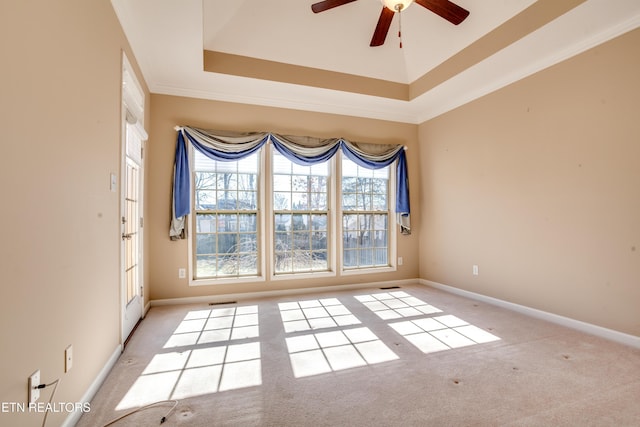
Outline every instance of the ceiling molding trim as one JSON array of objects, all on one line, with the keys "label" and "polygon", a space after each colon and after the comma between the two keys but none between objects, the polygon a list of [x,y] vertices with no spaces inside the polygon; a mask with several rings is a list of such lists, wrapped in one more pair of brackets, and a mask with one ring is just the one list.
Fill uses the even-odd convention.
[{"label": "ceiling molding trim", "polygon": [[[584,38],[557,52],[553,52],[549,55],[524,67],[502,76],[501,78],[458,97],[454,98],[444,97],[447,101],[423,110],[417,113],[419,118],[418,122],[422,123],[489,94],[511,84],[568,59],[635,29],[640,28],[640,13],[617,24],[607,28],[590,37]],[[491,67],[490,63],[503,55],[508,55],[510,50],[518,50],[518,44],[536,36],[538,32],[532,34],[497,54],[459,74],[435,89],[431,93],[450,85],[455,85],[457,80],[464,78],[477,72],[480,67]],[[412,104],[419,101],[420,97],[413,100]],[[428,96],[428,93],[422,96]]]},{"label": "ceiling molding trim", "polygon": [[204,71],[208,72],[287,83],[375,96],[404,101],[409,101],[409,85],[390,81],[309,67],[290,64],[216,51],[203,50]]},{"label": "ceiling molding trim", "polygon": [[[374,119],[411,124],[420,124],[419,117],[406,109],[401,107],[388,105],[377,109],[362,108],[360,105],[378,106],[378,103],[365,103],[361,101],[351,106],[346,102],[328,102],[324,100],[316,103],[305,101],[281,98],[251,96],[228,92],[218,92],[207,90],[193,89],[160,84],[153,84],[150,88],[151,92],[156,94],[203,99],[224,102],[297,110]],[[338,93],[340,97],[344,98],[344,94]],[[391,101],[395,103],[400,101]]]},{"label": "ceiling molding trim", "polygon": [[410,84],[410,100],[414,99],[479,63],[558,18],[587,0],[564,0],[560,2],[556,0],[539,0],[510,19],[475,41]]}]

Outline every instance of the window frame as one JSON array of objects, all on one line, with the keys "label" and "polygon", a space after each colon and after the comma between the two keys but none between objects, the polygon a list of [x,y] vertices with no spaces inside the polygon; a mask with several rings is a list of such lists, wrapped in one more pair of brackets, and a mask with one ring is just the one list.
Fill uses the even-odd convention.
[{"label": "window frame", "polygon": [[[195,247],[197,243],[196,234],[196,220],[197,212],[195,206],[195,176],[197,171],[193,168],[190,178],[191,180],[191,212],[186,219],[188,226],[188,272],[189,286],[221,285],[240,282],[246,283],[261,282],[266,282],[265,265],[265,259],[267,255],[262,230],[265,230],[265,188],[264,184],[265,178],[265,159],[264,150],[259,150],[256,154],[258,158],[257,201],[258,205],[256,210],[257,244],[257,265],[258,271],[257,275],[212,277],[196,278],[195,273],[196,251]],[[191,164],[195,164],[195,149],[191,144],[189,147],[189,160]],[[239,209],[237,213],[243,213]]]},{"label": "window frame", "polygon": [[[387,226],[388,252],[388,265],[384,266],[371,266],[351,268],[345,268],[344,263],[344,242],[343,238],[344,234],[344,212],[342,208],[342,185],[336,185],[337,215],[339,219],[336,223],[338,230],[339,239],[338,246],[340,265],[340,276],[347,276],[397,271],[397,237],[398,229],[395,218],[396,214],[394,208],[396,201],[396,176],[397,162],[393,162],[388,168],[389,175],[387,195],[387,208],[388,222]],[[337,164],[337,172],[341,182],[343,178],[342,173],[342,161],[345,157],[341,150],[334,158]]]},{"label": "window frame", "polygon": [[322,271],[308,272],[276,273],[274,264],[275,224],[275,210],[273,204],[273,179],[274,175],[273,170],[273,154],[276,150],[272,144],[267,144],[266,150],[268,158],[268,174],[269,172],[268,186],[265,192],[269,194],[268,216],[272,217],[268,231],[269,248],[270,248],[268,256],[269,260],[268,264],[269,268],[269,280],[274,282],[315,278],[323,278],[336,277],[337,273],[336,244],[337,244],[336,227],[335,223],[337,219],[336,212],[336,199],[334,187],[336,187],[336,156],[328,160],[328,182],[327,195],[328,199],[327,236],[328,241],[327,250],[327,270]]},{"label": "window frame", "polygon": [[[328,190],[327,245],[327,253],[328,271],[280,273],[276,274],[274,262],[275,256],[274,248],[275,240],[275,211],[273,203],[273,152],[275,148],[269,143],[258,151],[258,197],[257,220],[258,276],[234,276],[214,278],[194,278],[196,257],[195,218],[196,214],[195,203],[195,169],[191,174],[191,212],[186,218],[188,242],[188,286],[222,285],[239,283],[281,282],[285,281],[363,275],[392,272],[397,271],[397,241],[398,229],[394,207],[396,200],[396,179],[397,162],[393,162],[389,167],[387,211],[388,219],[388,266],[372,266],[345,269],[343,261],[344,251],[343,237],[344,229],[342,203],[342,160],[344,155],[341,150],[329,161]],[[195,148],[189,145],[189,159],[193,165]]]}]

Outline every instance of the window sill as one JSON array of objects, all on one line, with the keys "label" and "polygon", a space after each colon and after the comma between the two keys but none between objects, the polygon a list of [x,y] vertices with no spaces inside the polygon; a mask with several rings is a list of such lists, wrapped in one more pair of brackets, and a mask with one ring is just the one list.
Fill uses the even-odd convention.
[{"label": "window sill", "polygon": [[245,276],[243,277],[232,277],[218,278],[196,279],[190,279],[189,286],[210,286],[231,284],[246,283],[257,283],[266,281],[263,276],[254,277],[256,276]]},{"label": "window sill", "polygon": [[377,274],[382,273],[393,272],[397,271],[396,266],[385,266],[381,267],[372,267],[356,269],[345,269],[341,270],[340,275],[343,276],[361,275],[372,274]]},{"label": "window sill", "polygon": [[271,276],[270,280],[274,282],[276,281],[299,280],[304,279],[321,278],[336,277],[336,271],[319,271],[317,272],[310,272],[290,273],[274,275]]}]

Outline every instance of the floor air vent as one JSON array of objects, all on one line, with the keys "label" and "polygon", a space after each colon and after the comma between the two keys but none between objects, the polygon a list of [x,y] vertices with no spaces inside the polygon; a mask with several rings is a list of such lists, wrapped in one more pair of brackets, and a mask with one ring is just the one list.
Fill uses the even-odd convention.
[{"label": "floor air vent", "polygon": [[388,287],[384,287],[378,288],[381,290],[399,289],[400,289],[400,286],[390,286]]},{"label": "floor air vent", "polygon": [[222,305],[231,304],[235,304],[238,302],[236,301],[222,301],[220,302],[211,302],[207,305],[211,306]]}]

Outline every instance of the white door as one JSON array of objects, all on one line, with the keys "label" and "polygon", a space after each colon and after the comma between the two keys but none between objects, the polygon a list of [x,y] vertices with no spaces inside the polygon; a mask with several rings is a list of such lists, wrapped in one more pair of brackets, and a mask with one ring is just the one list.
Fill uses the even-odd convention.
[{"label": "white door", "polygon": [[143,315],[142,276],[142,209],[142,142],[133,125],[126,123],[125,140],[125,151],[124,167],[122,179],[122,217],[121,221],[122,253],[121,263],[122,267],[122,342],[124,342]]}]

